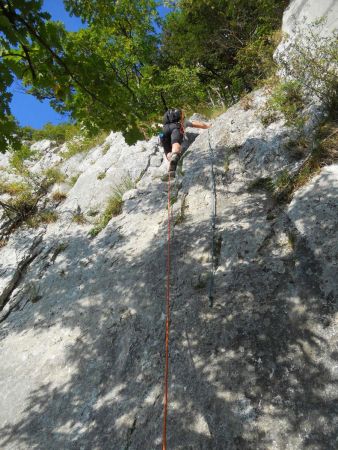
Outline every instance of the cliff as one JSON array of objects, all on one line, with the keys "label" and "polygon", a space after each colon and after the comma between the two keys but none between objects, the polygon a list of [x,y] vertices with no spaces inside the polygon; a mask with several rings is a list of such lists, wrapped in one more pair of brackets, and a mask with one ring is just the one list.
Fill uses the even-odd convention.
[{"label": "cliff", "polygon": [[[337,347],[337,248],[338,166],[334,158],[327,158],[302,183],[299,176],[307,165],[324,116],[319,105],[312,105],[302,112],[305,124],[301,131],[278,114],[269,124],[261,122],[272,89],[264,88],[251,94],[213,121],[211,129],[197,133],[188,128],[184,154],[172,190],[172,277],[168,449],[336,449]],[[161,447],[164,351],[167,214],[167,185],[160,178],[167,168],[156,138],[128,146],[120,133],[111,133],[103,144],[65,160],[65,148],[44,140],[33,147],[41,154],[28,168],[33,174],[57,165],[65,180],[53,185],[40,202],[57,213],[57,221],[32,228],[19,226],[0,250],[1,277],[0,380],[0,446],[5,449],[153,449]],[[112,218],[106,226],[92,231],[112,194],[118,190],[123,203],[121,213]],[[65,193],[63,199],[53,205],[52,197],[55,192]],[[5,167],[2,176],[9,181],[12,176]],[[213,201],[217,207],[213,217]]]}]

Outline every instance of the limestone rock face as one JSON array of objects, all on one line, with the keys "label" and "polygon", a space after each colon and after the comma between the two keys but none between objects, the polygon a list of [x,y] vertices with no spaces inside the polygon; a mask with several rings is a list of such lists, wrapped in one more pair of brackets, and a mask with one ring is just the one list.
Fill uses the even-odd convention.
[{"label": "limestone rock face", "polygon": [[[259,114],[266,101],[266,92],[261,90],[252,94],[249,107],[240,102],[215,120],[209,130],[187,130],[184,154],[171,187],[171,314],[168,449],[246,449],[261,448],[302,450],[309,446],[320,449],[335,449],[337,322],[336,312],[337,280],[337,228],[338,173],[336,165],[327,166],[296,193],[289,205],[278,205],[265,187],[252,188],[258,180],[276,180],[283,171],[294,173],[302,162],[292,158],[287,146],[298,134],[281,119],[264,128]],[[60,219],[34,231],[18,230],[0,251],[2,302],[0,337],[0,446],[6,450],[51,449],[153,449],[161,447],[164,349],[167,233],[167,185],[159,178],[168,169],[156,139],[128,146],[120,133],[112,133],[103,145],[58,163],[67,178],[78,175],[65,200],[56,207]],[[90,210],[101,211],[113,190],[127,174],[134,183],[123,195],[123,208],[94,239],[91,235]],[[305,129],[310,140],[317,120],[310,117]],[[85,212],[88,221],[79,224],[72,219],[77,211]],[[51,145],[43,151],[58,156],[62,150]]]},{"label": "limestone rock face", "polygon": [[309,24],[323,17],[326,17],[326,23],[322,30],[322,35],[329,35],[335,30],[337,30],[338,16],[338,3],[334,0],[323,0],[319,1],[311,0],[292,0],[289,6],[286,10],[283,16],[282,30],[291,36],[296,26],[299,25],[305,27]]},{"label": "limestone rock face", "polygon": [[[286,125],[282,117],[265,127],[260,119],[269,93],[261,88],[214,120],[209,130],[187,129],[175,180],[170,185],[171,207],[168,215],[168,184],[160,180],[169,167],[156,138],[129,146],[121,133],[111,133],[103,144],[67,159],[63,156],[66,148],[44,140],[33,147],[41,155],[28,166],[35,175],[55,166],[66,178],[51,187],[44,203],[60,192],[67,196],[53,205],[58,220],[33,229],[23,226],[13,230],[7,242],[0,241],[0,448],[5,450],[58,449],[139,450],[161,448],[168,221],[171,226],[171,296],[168,449],[205,449],[337,450],[337,300],[338,164],[325,166],[294,194],[288,205],[272,196],[271,187],[284,174],[296,174],[308,156],[307,152],[295,159],[289,145],[299,137],[299,131]],[[96,235],[92,228],[115,191],[119,189],[123,209]],[[320,109],[311,106],[303,132],[310,142],[320,119]],[[293,1],[286,13],[294,17],[313,8],[314,1]],[[1,156],[2,180],[14,181],[7,155]],[[322,1],[318,7],[335,12],[336,2]]]},{"label": "limestone rock face", "polygon": [[7,168],[9,165],[9,160],[8,156],[9,156],[8,154],[4,154],[0,153],[0,167],[3,169]]},{"label": "limestone rock face", "polygon": [[0,308],[7,301],[7,297],[12,291],[20,277],[25,267],[35,258],[39,251],[38,246],[42,239],[41,233],[22,231],[17,233],[9,239],[8,245],[3,248],[1,254],[1,261],[5,264],[1,267],[0,288]]},{"label": "limestone rock face", "polygon": [[284,53],[287,54],[289,45],[298,34],[302,35],[303,30],[306,32],[309,26],[319,20],[325,20],[325,25],[318,28],[317,32],[319,37],[322,38],[328,37],[338,30],[338,2],[335,0],[323,0],[319,1],[313,0],[292,0],[289,6],[285,11],[283,17],[282,30],[286,36],[277,48],[275,55],[277,59]]},{"label": "limestone rock face", "polygon": [[338,165],[331,165],[333,166],[324,167],[320,174],[312,179],[306,186],[297,192],[289,206],[288,210],[288,214],[295,225],[301,237],[305,237],[312,252],[317,259],[325,259],[326,263],[324,267],[320,286],[325,295],[333,298],[337,295],[338,251],[338,229],[337,225],[338,209]]}]

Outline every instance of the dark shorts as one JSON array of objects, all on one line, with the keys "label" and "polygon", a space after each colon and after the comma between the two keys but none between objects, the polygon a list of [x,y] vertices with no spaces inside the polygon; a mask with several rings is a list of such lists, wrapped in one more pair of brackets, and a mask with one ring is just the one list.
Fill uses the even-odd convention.
[{"label": "dark shorts", "polygon": [[183,138],[183,134],[180,129],[180,126],[176,124],[167,124],[169,125],[164,125],[163,129],[163,133],[162,142],[165,154],[167,155],[172,149],[172,145],[175,143],[182,144]]}]

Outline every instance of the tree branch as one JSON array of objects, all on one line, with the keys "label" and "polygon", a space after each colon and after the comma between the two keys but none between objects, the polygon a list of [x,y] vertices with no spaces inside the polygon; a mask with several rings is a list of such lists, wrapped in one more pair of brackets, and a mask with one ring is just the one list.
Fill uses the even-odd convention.
[{"label": "tree branch", "polygon": [[32,62],[29,55],[29,51],[27,47],[25,45],[21,44],[26,56],[26,58],[28,62],[32,76],[33,80],[36,80],[36,73],[33,66]]},{"label": "tree branch", "polygon": [[15,57],[19,57],[25,59],[26,59],[26,56],[23,54],[9,53],[5,53],[7,54],[1,54],[0,56],[1,58],[6,57],[12,56]]},{"label": "tree branch", "polygon": [[94,100],[106,107],[107,109],[112,110],[112,106],[102,100],[95,94],[88,89],[77,77],[68,67],[66,63],[62,59],[44,40],[36,30],[21,16],[14,11],[7,9],[1,1],[0,6],[4,14],[13,26],[16,27],[15,19],[19,22],[24,25],[30,35],[36,39],[51,55],[53,59],[61,66],[70,77],[73,81],[76,84]]}]

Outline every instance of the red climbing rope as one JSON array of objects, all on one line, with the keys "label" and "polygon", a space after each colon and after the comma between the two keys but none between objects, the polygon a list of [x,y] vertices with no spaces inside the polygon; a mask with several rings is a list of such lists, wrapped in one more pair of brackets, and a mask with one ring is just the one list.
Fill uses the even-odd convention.
[{"label": "red climbing rope", "polygon": [[162,450],[166,450],[167,446],[166,439],[167,441],[167,421],[168,399],[168,384],[169,362],[169,335],[170,313],[170,237],[171,233],[170,226],[170,180],[170,173],[169,171],[168,190],[168,231],[167,248],[166,271],[166,278],[167,276],[166,285],[166,321],[165,344],[165,360],[164,383],[164,399],[163,406],[164,404],[163,421]]}]

